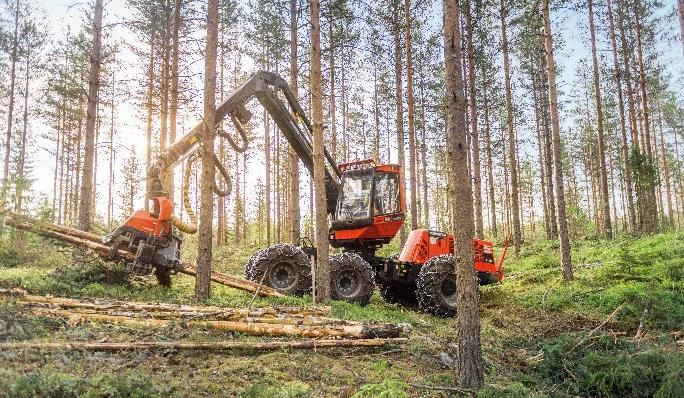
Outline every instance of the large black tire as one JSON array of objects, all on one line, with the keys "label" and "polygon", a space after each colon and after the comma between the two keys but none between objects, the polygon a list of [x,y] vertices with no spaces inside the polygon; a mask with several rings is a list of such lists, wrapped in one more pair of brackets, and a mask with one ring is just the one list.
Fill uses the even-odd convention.
[{"label": "large black tire", "polygon": [[309,257],[304,253],[300,247],[287,244],[276,244],[255,253],[248,261],[246,265],[245,274],[248,279],[258,283],[263,281],[264,285],[271,287],[275,289],[282,294],[300,296],[311,290],[311,271]]},{"label": "large black tire", "polygon": [[457,293],[454,266],[454,260],[452,255],[440,255],[431,258],[422,266],[417,279],[417,288],[416,293],[419,309],[424,312],[440,317],[451,317],[456,315],[456,297]]},{"label": "large black tire", "polygon": [[383,283],[378,283],[379,290],[381,295],[386,302],[391,303],[410,306],[417,304],[416,290],[409,285],[389,282],[385,282]]},{"label": "large black tire", "polygon": [[357,253],[349,252],[337,253],[330,258],[331,283],[331,298],[335,300],[342,300],[366,306],[369,303],[375,287],[374,272],[372,266]]}]

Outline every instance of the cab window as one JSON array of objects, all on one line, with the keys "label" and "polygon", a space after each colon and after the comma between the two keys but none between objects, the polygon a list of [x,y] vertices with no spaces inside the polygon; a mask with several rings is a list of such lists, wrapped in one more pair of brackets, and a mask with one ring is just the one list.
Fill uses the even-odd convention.
[{"label": "cab window", "polygon": [[338,206],[338,219],[361,219],[370,217],[371,178],[372,174],[355,174],[349,173],[344,176],[341,197]]},{"label": "cab window", "polygon": [[377,172],[375,175],[375,186],[374,209],[374,214],[377,215],[396,213],[400,211],[399,200],[399,175],[396,173]]}]

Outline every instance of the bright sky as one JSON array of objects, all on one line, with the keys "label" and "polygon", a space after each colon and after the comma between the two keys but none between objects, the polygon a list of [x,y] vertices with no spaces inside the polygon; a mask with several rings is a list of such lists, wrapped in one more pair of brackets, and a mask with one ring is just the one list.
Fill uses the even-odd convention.
[{"label": "bright sky", "polygon": [[[563,72],[557,81],[564,94],[560,102],[569,102],[570,88],[578,81],[575,72],[581,60],[588,60],[590,56],[590,46],[586,25],[586,18],[568,10],[561,10],[552,14],[555,34],[562,33],[565,46],[555,57]],[[138,155],[144,157],[145,150],[144,141],[145,130],[144,117],[130,97],[120,96],[117,111],[117,148],[115,178],[119,178],[122,162],[134,147]],[[64,36],[68,26],[72,32],[78,31],[82,23],[82,10],[87,2],[81,2],[72,7],[73,0],[38,0],[33,3],[40,9],[46,10],[47,16],[46,21],[55,42]],[[32,152],[34,189],[48,198],[52,196],[54,159],[47,153],[47,147],[55,144],[48,141],[39,140],[38,147]],[[684,92],[684,66],[681,43],[677,42],[670,46],[660,41],[659,50],[664,54],[660,61],[671,75],[671,87],[680,93]],[[106,184],[108,173],[108,124],[103,123],[100,142],[98,149],[99,158],[98,175],[98,213],[106,216]],[[116,80],[122,85],[146,73],[126,46],[122,46],[122,52],[118,55],[128,66],[116,72]],[[110,0],[105,3],[105,25],[131,17],[124,0]],[[179,121],[179,134],[198,121],[201,109],[201,95],[199,95],[189,109],[182,109]],[[264,170],[263,161],[256,157],[249,165],[248,192],[254,193],[257,179],[263,180]],[[140,45],[125,27],[118,25],[112,31],[115,40],[134,46]],[[609,57],[610,44],[606,35],[598,32],[599,50],[603,56]],[[191,72],[197,75],[196,91],[201,89],[202,60],[198,58],[193,64]],[[665,0],[666,6],[663,12],[674,12],[677,0]],[[673,18],[670,22],[671,26],[662,27],[665,31],[678,32],[677,19]],[[253,63],[243,56],[243,70],[251,70]],[[564,132],[570,126],[571,118],[563,114]],[[33,123],[34,135],[38,135],[36,130],[48,127]],[[522,148],[532,156],[536,153],[534,148]],[[302,186],[302,196],[308,192],[308,186]],[[203,37],[203,32],[197,32],[197,38]],[[115,214],[120,214],[119,209],[115,204]],[[302,206],[309,206],[303,197]],[[523,137],[530,132],[518,132]],[[602,22],[598,19],[597,26],[602,26]],[[515,65],[515,54],[511,58]],[[564,111],[570,111],[569,105]],[[35,81],[36,88],[40,81]],[[517,81],[514,75],[513,84]],[[523,96],[519,91],[516,95]]]}]

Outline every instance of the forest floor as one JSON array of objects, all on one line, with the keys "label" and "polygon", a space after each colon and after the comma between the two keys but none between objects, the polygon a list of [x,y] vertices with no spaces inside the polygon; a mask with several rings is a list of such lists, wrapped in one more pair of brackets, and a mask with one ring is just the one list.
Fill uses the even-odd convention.
[{"label": "forest floor", "polygon": [[[517,259],[511,254],[505,265],[507,275],[501,285],[481,287],[482,343],[486,369],[486,388],[479,393],[483,397],[505,397],[634,396],[681,397],[684,390],[684,232],[641,238],[622,237],[611,241],[592,239],[573,242],[574,282],[562,283],[557,248],[543,240],[526,245]],[[117,352],[16,350],[0,352],[0,397],[138,396],[351,397],[455,396],[456,324],[456,319],[439,319],[420,313],[415,309],[386,304],[377,293],[369,306],[363,307],[335,301],[332,316],[345,319],[411,323],[414,327],[407,344],[377,349],[355,349],[207,352],[179,351],[135,351]],[[194,279],[183,275],[175,276],[171,290],[158,286],[154,280],[128,281],[119,269],[105,268],[96,260],[74,267],[70,249],[30,235],[25,248],[18,252],[8,237],[0,245],[0,288],[20,287],[34,294],[178,303],[192,303]],[[0,299],[0,340],[81,341],[183,340],[202,341],[231,339],[255,341],[258,337],[199,329],[189,329],[176,325],[161,329],[143,329],[94,323],[71,325],[64,321],[25,314],[15,302]],[[226,246],[216,250],[215,269],[240,276],[245,259],[257,248]],[[209,304],[232,307],[248,305],[251,295],[215,284]],[[310,298],[257,299],[255,306],[310,304]],[[617,308],[615,319],[589,335]],[[194,251],[190,243],[185,253]]]}]

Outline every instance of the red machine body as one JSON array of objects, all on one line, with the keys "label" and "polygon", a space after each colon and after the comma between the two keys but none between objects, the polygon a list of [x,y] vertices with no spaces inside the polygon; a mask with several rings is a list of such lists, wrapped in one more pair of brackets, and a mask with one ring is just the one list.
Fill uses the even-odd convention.
[{"label": "red machine body", "polygon": [[168,236],[171,230],[171,219],[173,215],[173,203],[168,197],[157,197],[152,198],[153,204],[153,212],[142,209],[135,211],[122,225],[122,227],[129,227],[146,234],[157,237]]},{"label": "red machine body", "polygon": [[[398,258],[399,262],[423,265],[431,258],[441,255],[454,253],[454,239],[453,235],[442,232],[434,231],[426,229],[419,229],[411,232],[406,241]],[[474,263],[474,267],[478,273],[484,273],[496,275],[496,281],[501,281],[504,275],[502,267],[508,245],[508,240],[498,264],[495,260],[493,248],[493,243],[485,240],[473,239]]]}]

